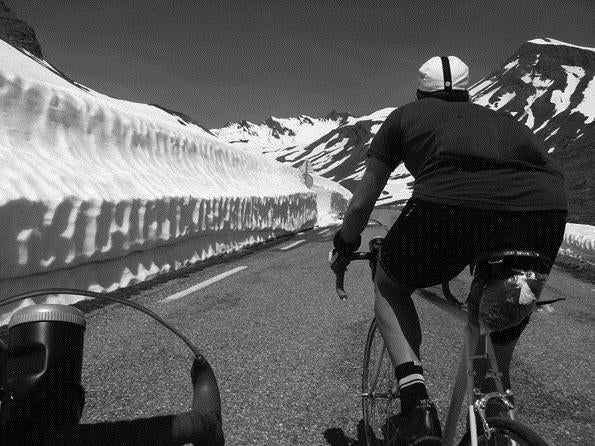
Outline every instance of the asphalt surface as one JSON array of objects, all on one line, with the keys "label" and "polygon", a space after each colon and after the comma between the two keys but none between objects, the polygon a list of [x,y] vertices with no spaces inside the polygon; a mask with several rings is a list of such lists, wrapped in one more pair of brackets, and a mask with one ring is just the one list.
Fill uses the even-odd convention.
[{"label": "asphalt surface", "polygon": [[[135,289],[128,298],[147,306],[183,331],[205,354],[217,374],[221,391],[227,445],[361,445],[356,426],[361,418],[360,397],[361,362],[366,333],[373,311],[373,294],[367,262],[352,263],[346,275],[346,288],[351,297],[344,303],[336,298],[333,276],[326,261],[334,228],[312,230],[191,271]],[[595,282],[554,267],[545,294],[566,297],[567,301],[555,305],[555,313],[536,313],[519,344],[511,373],[521,419],[538,431],[552,445],[595,445],[594,426],[595,380],[592,363],[595,340]],[[87,400],[82,423],[188,411],[191,403],[190,352],[175,336],[142,314],[117,304],[86,307],[87,325],[83,377]],[[422,356],[430,393],[444,421],[462,343],[460,323],[425,301],[417,299],[423,330]],[[169,303],[161,300],[242,265],[247,267],[215,283]],[[369,238],[385,231],[376,225],[365,230],[363,247]],[[469,279],[463,274],[453,284],[455,291],[463,288]],[[395,216],[380,211],[376,217],[389,224]]]}]

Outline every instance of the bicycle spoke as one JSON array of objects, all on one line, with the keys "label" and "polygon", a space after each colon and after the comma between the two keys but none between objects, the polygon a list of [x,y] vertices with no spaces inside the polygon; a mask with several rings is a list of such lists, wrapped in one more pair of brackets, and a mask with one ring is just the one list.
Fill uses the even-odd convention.
[{"label": "bicycle spoke", "polygon": [[379,347],[380,351],[380,359],[379,357],[375,364],[375,369],[373,374],[373,378],[372,382],[370,386],[374,390],[377,386],[377,384],[382,365],[382,361],[384,357],[385,349],[384,341],[382,340],[381,339]]},{"label": "bicycle spoke", "polygon": [[376,445],[378,440],[383,440],[383,428],[387,420],[398,412],[399,405],[397,388],[393,367],[381,336],[373,323],[367,340],[364,364],[362,391],[362,397],[364,421],[369,428],[366,432],[366,440],[368,445]]}]

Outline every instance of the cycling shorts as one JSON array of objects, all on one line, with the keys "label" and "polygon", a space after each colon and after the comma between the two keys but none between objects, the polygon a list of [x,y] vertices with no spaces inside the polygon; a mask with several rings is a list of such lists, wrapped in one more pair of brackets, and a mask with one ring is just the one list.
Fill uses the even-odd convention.
[{"label": "cycling shorts", "polygon": [[455,277],[479,254],[485,251],[512,249],[536,251],[545,255],[554,261],[563,239],[567,212],[563,210],[514,212],[467,208],[430,202],[413,197],[408,202],[387,235],[381,248],[380,261],[385,272],[400,286],[412,289],[423,288],[440,284]]}]

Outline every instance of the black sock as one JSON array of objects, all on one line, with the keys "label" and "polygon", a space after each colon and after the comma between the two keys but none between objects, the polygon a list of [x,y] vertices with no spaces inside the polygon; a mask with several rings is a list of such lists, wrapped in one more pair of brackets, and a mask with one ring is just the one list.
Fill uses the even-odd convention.
[{"label": "black sock", "polygon": [[409,362],[398,365],[395,369],[395,375],[398,381],[401,403],[401,412],[403,416],[407,416],[418,404],[421,400],[428,399],[428,395],[423,374],[423,370],[421,364],[412,362]]}]

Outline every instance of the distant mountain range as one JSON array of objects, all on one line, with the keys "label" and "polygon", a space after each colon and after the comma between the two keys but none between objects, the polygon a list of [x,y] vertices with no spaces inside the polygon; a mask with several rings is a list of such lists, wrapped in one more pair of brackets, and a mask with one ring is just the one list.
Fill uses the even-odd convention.
[{"label": "distant mountain range", "polygon": [[[384,120],[394,108],[388,108],[367,116],[357,117],[344,113],[332,112],[324,118],[316,118],[305,116],[284,119],[271,117],[259,124],[242,121],[238,123],[230,123],[220,129],[210,129],[215,135],[235,145],[251,150],[257,150],[267,155],[275,157],[280,162],[289,163],[295,167],[299,167],[308,159],[315,172],[341,184],[352,191],[363,172],[367,149],[374,135]],[[408,186],[413,180],[405,168],[401,166],[392,174],[390,183],[380,198],[378,204],[402,203],[411,195]]]},{"label": "distant mountain range", "polygon": [[[525,43],[496,70],[470,88],[472,101],[484,106],[509,112],[532,130],[547,146],[552,156],[559,164],[565,175],[570,209],[568,221],[595,225],[595,49],[580,47],[551,39],[536,39]],[[220,129],[211,129],[212,133],[233,144],[261,152],[298,167],[308,158],[317,173],[334,180],[351,190],[363,174],[366,151],[376,131],[393,108],[388,108],[360,118],[334,112],[322,119],[304,116],[284,119],[271,117],[258,125],[249,122],[231,123]],[[398,166],[377,204],[403,204],[410,195],[413,179],[403,166]]]},{"label": "distant mountain range", "polygon": [[250,149],[258,148],[267,153],[282,149],[304,147],[330,131],[348,122],[350,115],[346,113],[340,113],[333,111],[323,118],[314,118],[303,115],[293,118],[280,119],[272,116],[259,124],[252,123],[245,120],[236,123],[230,122],[220,129],[213,130],[214,134],[233,144]]}]

